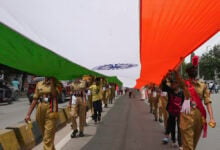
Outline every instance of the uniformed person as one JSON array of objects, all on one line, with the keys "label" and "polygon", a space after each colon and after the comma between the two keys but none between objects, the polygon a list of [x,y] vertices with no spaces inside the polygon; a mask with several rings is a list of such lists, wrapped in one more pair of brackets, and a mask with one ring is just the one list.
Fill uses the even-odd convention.
[{"label": "uniformed person", "polygon": [[145,91],[146,89],[144,85],[140,90],[141,94],[141,100],[145,100],[146,98],[145,92],[147,91]]},{"label": "uniformed person", "polygon": [[177,75],[177,80],[179,83],[184,92],[186,99],[183,104],[182,107],[180,118],[180,126],[182,139],[183,147],[184,150],[195,150],[201,134],[202,130],[204,131],[203,135],[204,139],[207,135],[206,111],[202,103],[202,101],[203,101],[207,108],[209,115],[210,120],[209,122],[210,126],[214,128],[216,124],[215,120],[214,120],[212,108],[211,104],[210,93],[206,84],[196,79],[198,70],[198,58],[197,56],[193,58],[192,63],[187,66],[186,71],[189,77],[189,80],[185,80],[185,81],[181,78],[178,72],[179,71],[175,71],[176,77]]},{"label": "uniformed person", "polygon": [[162,102],[161,95],[161,91],[160,90],[157,92],[158,96],[158,102],[157,106],[158,104],[159,118],[159,122],[162,123],[163,121],[162,117],[163,119],[163,111]]},{"label": "uniformed person", "polygon": [[[57,98],[60,93],[60,89],[61,83],[58,82],[55,78],[52,77],[48,78],[44,78],[46,79],[37,83],[32,103],[30,107],[27,115],[25,119],[26,122],[30,121],[30,117],[33,110],[36,105],[37,105],[36,116],[36,120],[39,127],[42,133],[43,137],[43,149],[46,150],[55,150],[54,143],[57,121],[57,115],[58,107]],[[37,101],[40,100],[39,102]]]},{"label": "uniformed person", "polygon": [[110,97],[110,94],[111,92],[109,88],[109,84],[107,84],[106,87],[106,99],[107,105],[109,103],[110,105],[110,99],[109,101]]},{"label": "uniformed person", "polygon": [[106,82],[103,86],[103,99],[104,107],[107,108],[108,106],[108,95],[107,90],[108,86]]},{"label": "uniformed person", "polygon": [[155,121],[158,121],[158,107],[159,97],[158,90],[155,84],[153,84],[152,89],[152,96],[151,96],[153,107],[153,112],[155,119]]},{"label": "uniformed person", "polygon": [[153,84],[151,82],[148,89],[148,101],[150,105],[150,113],[153,113],[153,109],[152,96],[152,88]]},{"label": "uniformed person", "polygon": [[117,90],[116,92],[116,87],[117,85],[115,83],[111,84],[113,85],[112,89],[113,99],[114,100],[116,96],[116,94],[118,90],[118,86],[117,89]]},{"label": "uniformed person", "polygon": [[[85,127],[87,124],[86,120],[87,116],[87,112],[89,111],[89,109],[93,110],[92,106],[91,97],[91,91],[89,90],[88,89],[89,86],[91,86],[93,80],[92,76],[88,75],[84,75],[82,78],[82,80],[86,82],[86,89],[83,95],[84,102],[86,103],[85,119]],[[93,113],[92,114],[93,116]]]},{"label": "uniformed person", "polygon": [[112,84],[109,84],[109,92],[108,90],[109,98],[109,104],[112,104],[113,102],[113,94],[112,87],[113,89]]},{"label": "uniformed person", "polygon": [[85,81],[81,79],[76,79],[71,85],[71,95],[70,106],[71,110],[70,112],[72,124],[72,127],[73,131],[71,135],[71,138],[75,138],[77,133],[78,133],[77,124],[76,118],[77,119],[79,116],[79,131],[80,129],[79,137],[83,137],[84,135],[84,127],[86,119],[85,116],[86,110],[85,93],[86,87],[86,83]]},{"label": "uniformed person", "polygon": [[168,101],[167,92],[166,92],[162,90],[160,94],[159,102],[159,106],[160,114],[161,112],[164,120],[164,127],[166,130],[167,125],[168,113],[166,109]]},{"label": "uniformed person", "polygon": [[93,84],[89,87],[89,89],[91,92],[93,105],[94,113],[94,120],[96,124],[98,120],[100,123],[101,119],[102,105],[102,93],[101,93],[102,91],[101,80],[100,78],[96,78],[94,82],[93,80]]}]

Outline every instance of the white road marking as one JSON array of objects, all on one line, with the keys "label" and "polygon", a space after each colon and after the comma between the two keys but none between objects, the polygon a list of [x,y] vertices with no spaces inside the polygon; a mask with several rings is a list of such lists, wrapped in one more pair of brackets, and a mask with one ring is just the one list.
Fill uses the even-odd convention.
[{"label": "white road marking", "polygon": [[[67,134],[60,142],[55,145],[55,146],[57,150],[61,150],[71,139],[70,135],[71,137],[71,132]],[[87,120],[86,118],[86,122],[90,122],[92,119],[90,116]],[[119,96],[114,99],[119,99],[120,96]],[[104,108],[104,105],[103,106]]]}]

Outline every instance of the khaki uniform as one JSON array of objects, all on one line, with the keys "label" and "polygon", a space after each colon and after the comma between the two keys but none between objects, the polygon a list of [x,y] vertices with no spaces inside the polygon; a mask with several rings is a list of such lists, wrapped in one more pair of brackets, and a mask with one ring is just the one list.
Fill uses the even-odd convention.
[{"label": "khaki uniform", "polygon": [[89,107],[92,115],[94,115],[94,111],[92,101],[92,95],[89,95],[88,98]]},{"label": "khaki uniform", "polygon": [[150,88],[148,91],[148,101],[150,105],[150,112],[152,113],[153,112],[153,108],[152,97],[152,90]]},{"label": "khaki uniform", "polygon": [[80,132],[82,132],[84,131],[84,127],[86,119],[86,114],[85,116],[86,110],[86,103],[84,98],[83,100],[81,95],[77,95],[77,93],[81,93],[80,94],[84,91],[79,91],[84,88],[85,88],[85,82],[81,80],[80,79],[80,83],[72,83],[71,88],[72,93],[75,94],[75,98],[73,95],[72,99],[71,110],[70,112],[72,125],[73,130],[77,130],[77,124],[76,120],[79,116]]},{"label": "khaki uniform", "polygon": [[85,115],[86,111],[86,105],[82,98],[80,97],[76,97],[76,103],[74,104],[72,104],[70,113],[71,117],[72,126],[73,130],[77,130],[77,124],[76,120],[79,116],[79,121],[80,127],[79,125],[80,132],[83,132],[84,130],[85,121],[86,117]]},{"label": "khaki uniform", "polygon": [[163,116],[164,120],[164,124],[165,130],[167,126],[168,114],[168,113],[166,109],[168,101],[168,99],[167,95],[165,96],[161,95],[159,99],[159,112],[163,114],[160,116]]},{"label": "khaki uniform", "polygon": [[107,106],[107,102],[108,98],[107,100],[108,96],[107,89],[108,88],[104,87],[103,94],[103,99],[102,99],[104,104],[106,105],[104,106]]},{"label": "khaki uniform", "polygon": [[[92,115],[94,114],[94,112],[92,104],[92,101],[91,90],[89,95],[87,94],[88,99],[87,102],[87,106],[88,106],[90,110]],[[84,75],[82,78],[86,83],[87,81],[87,86],[90,86],[92,82],[92,77],[88,75]]]},{"label": "khaki uniform", "polygon": [[[46,84],[45,81],[41,81],[40,83],[39,81],[36,87],[35,93],[33,97],[35,99],[40,99],[42,96],[41,102],[37,105],[36,114],[36,121],[42,133],[43,137],[43,149],[46,150],[55,150],[54,143],[55,134],[56,130],[57,120],[57,108],[58,110],[57,104],[57,100],[54,99],[53,101],[53,105],[51,105],[50,101],[44,96],[46,95],[50,95],[51,93],[51,88],[50,84]],[[59,86],[57,86],[56,89],[59,94],[60,90],[59,92]]]},{"label": "khaki uniform", "polygon": [[[191,111],[189,115],[187,115],[183,113],[181,113],[180,118],[180,125],[181,133],[183,148],[185,150],[195,150],[196,147],[200,137],[202,131],[203,125],[202,117],[200,111],[196,108],[191,108]],[[203,83],[199,81],[194,81],[196,82],[193,82],[194,87],[198,94],[201,99],[204,99],[204,103],[206,104],[211,103],[211,101],[209,91],[205,83]]]},{"label": "khaki uniform", "polygon": [[106,98],[107,104],[110,98],[110,90],[107,86],[106,91]]},{"label": "khaki uniform", "polygon": [[110,86],[109,89],[108,93],[109,91],[109,104],[112,104],[113,100],[113,92],[112,88],[114,87]]},{"label": "khaki uniform", "polygon": [[[153,111],[155,118],[156,121],[158,118],[158,109],[159,95],[156,91],[151,92],[153,93],[152,94],[152,98],[151,96],[153,107]],[[160,114],[160,118],[162,116],[161,112]],[[156,92],[156,96],[155,93],[155,92]]]}]

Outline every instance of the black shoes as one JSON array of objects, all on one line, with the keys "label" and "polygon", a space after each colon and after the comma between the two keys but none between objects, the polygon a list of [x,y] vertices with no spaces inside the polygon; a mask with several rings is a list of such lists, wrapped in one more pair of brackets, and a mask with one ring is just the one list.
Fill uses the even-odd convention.
[{"label": "black shoes", "polygon": [[159,119],[159,122],[162,123],[163,123],[163,121],[160,117]]},{"label": "black shoes", "polygon": [[101,116],[98,116],[98,120],[100,123],[101,119]]},{"label": "black shoes", "polygon": [[[78,132],[78,130],[74,130],[71,135],[71,138],[75,138]],[[84,137],[84,133],[80,131],[79,136],[80,137]]]},{"label": "black shoes", "polygon": [[108,108],[107,104],[106,103],[104,107],[107,108]]},{"label": "black shoes", "polygon": [[80,132],[79,135],[79,137],[84,137],[84,133],[82,132]]},{"label": "black shoes", "polygon": [[77,133],[78,133],[78,130],[74,130],[71,135],[71,138],[75,138]]}]

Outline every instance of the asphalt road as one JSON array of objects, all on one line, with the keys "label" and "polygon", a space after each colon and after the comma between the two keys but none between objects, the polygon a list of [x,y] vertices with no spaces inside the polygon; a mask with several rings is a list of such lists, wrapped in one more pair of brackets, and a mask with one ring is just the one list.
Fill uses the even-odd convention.
[{"label": "asphalt road", "polygon": [[220,94],[213,94],[211,97],[213,102],[212,103],[213,110],[214,114],[214,118],[216,122],[217,123],[215,128],[214,129],[210,127],[208,127],[208,137],[205,139],[201,138],[197,147],[198,150],[220,150]]},{"label": "asphalt road", "polygon": [[[121,96],[115,103],[113,107],[112,106],[108,109],[104,109],[104,117],[100,125],[94,125],[92,121],[88,123],[90,125],[85,128],[85,137],[83,138],[71,139],[63,148],[63,150],[70,150],[74,149],[78,146],[79,149],[86,150],[142,150],[148,149],[155,150],[174,150],[169,145],[165,146],[161,144],[161,140],[164,136],[163,134],[164,130],[162,124],[157,122],[153,121],[153,115],[149,113],[149,107],[144,101],[140,101],[138,98],[134,99],[130,99],[126,96]],[[27,98],[22,98],[10,105],[6,104],[0,104],[0,128],[4,128],[7,126],[23,121],[29,107],[29,103]],[[219,118],[220,112],[220,94],[218,95],[212,95],[213,105],[214,114],[217,125],[215,129],[209,128],[208,131],[208,139],[203,139],[201,138],[197,148],[199,150],[220,150],[220,116]],[[32,119],[35,119],[35,112],[32,113]],[[67,105],[67,101],[66,103],[60,104],[61,107]]]},{"label": "asphalt road", "polygon": [[[128,96],[123,96],[118,99],[114,105],[104,117],[102,123],[97,126],[97,129],[94,129],[94,124],[93,126],[90,122],[88,127],[86,127],[87,131],[85,131],[86,136],[93,136],[89,142],[85,143],[83,138],[74,140],[74,139],[70,140],[62,150],[66,150],[79,149],[74,147],[75,145],[84,144],[81,150],[144,150],[148,149],[155,150],[170,150],[170,145],[165,146],[161,144],[161,140],[163,137],[163,133],[164,131],[161,125],[153,120],[153,115],[149,113],[148,107],[145,102],[138,99],[128,99]],[[76,144],[76,140],[79,140]],[[95,132],[91,130],[96,130]]]},{"label": "asphalt road", "polygon": [[[20,122],[24,121],[24,119],[28,111],[30,105],[28,99],[26,98],[20,98],[19,100],[15,101],[11,104],[4,103],[0,103],[0,128],[2,129],[10,125],[13,125]],[[34,112],[32,114],[31,119],[35,120],[35,109]],[[58,106],[62,106],[67,105],[67,102],[63,103]]]},{"label": "asphalt road", "polygon": [[[164,137],[163,132],[164,132],[163,125],[157,122],[153,121],[153,115],[149,113],[149,108],[144,101],[140,101],[139,99],[129,99],[126,95],[117,100],[115,104],[104,117],[102,123],[96,127],[90,122],[88,127],[86,127],[85,138],[72,139],[64,146],[62,150],[66,150],[79,149],[79,144],[81,150],[144,150],[148,149],[153,150],[172,150],[179,149],[171,147],[171,144],[165,145],[161,144],[161,139]],[[212,95],[214,113],[217,124],[216,129],[208,129],[208,138],[204,140],[205,139],[200,139],[200,143],[198,145],[197,150],[220,150],[220,131],[220,127],[219,123],[220,121],[219,117],[220,111],[219,107],[220,105],[220,95]],[[89,141],[87,137],[91,137]]]}]

